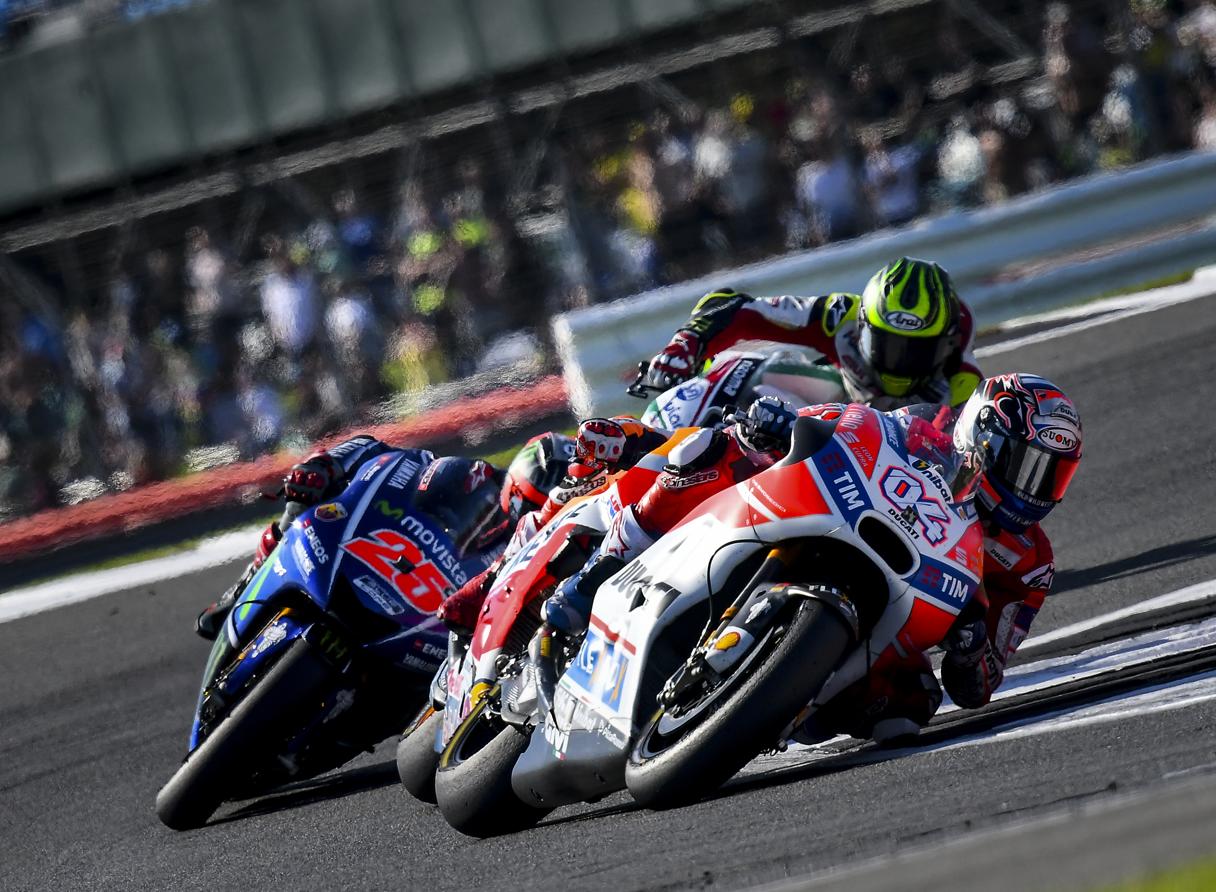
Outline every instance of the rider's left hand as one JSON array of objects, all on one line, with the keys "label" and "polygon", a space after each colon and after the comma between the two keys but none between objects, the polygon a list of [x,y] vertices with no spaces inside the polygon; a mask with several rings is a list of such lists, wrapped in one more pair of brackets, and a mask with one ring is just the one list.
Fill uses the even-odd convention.
[{"label": "rider's left hand", "polygon": [[292,467],[284,479],[284,493],[288,501],[292,501],[311,506],[320,502],[331,486],[342,477],[342,468],[332,456],[325,452],[318,452]]},{"label": "rider's left hand", "polygon": [[763,396],[753,402],[747,411],[745,418],[737,427],[741,439],[751,448],[758,451],[767,451],[777,449],[784,450],[788,449],[793,425],[797,418],[797,413],[791,409],[779,398],[772,396]]}]

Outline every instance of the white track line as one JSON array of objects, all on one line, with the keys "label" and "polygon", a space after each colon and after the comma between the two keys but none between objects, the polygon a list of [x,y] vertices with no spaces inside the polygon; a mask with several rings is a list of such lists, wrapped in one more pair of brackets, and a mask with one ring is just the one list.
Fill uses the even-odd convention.
[{"label": "white track line", "polygon": [[1170,607],[1182,606],[1216,599],[1216,579],[1198,583],[1112,612],[1064,626],[1029,639],[1018,649],[1022,653],[1031,652],[1040,647],[1115,623],[1134,616]]},{"label": "white track line", "polygon": [[1082,316],[1078,321],[979,348],[975,351],[978,358],[1006,353],[1024,347],[1052,340],[1135,316],[1191,301],[1212,297],[1216,287],[1216,276],[1207,274],[1206,273],[1180,285],[1166,287],[1131,296],[1122,296],[1076,308],[1066,315],[1061,310],[1012,321],[1001,327],[1006,331],[1035,324]]},{"label": "white track line", "polygon": [[16,590],[0,595],[0,624],[45,611],[77,603],[111,593],[157,583],[221,565],[243,557],[252,557],[262,525],[223,534],[203,541],[192,548],[170,555],[120,567],[77,574]]}]

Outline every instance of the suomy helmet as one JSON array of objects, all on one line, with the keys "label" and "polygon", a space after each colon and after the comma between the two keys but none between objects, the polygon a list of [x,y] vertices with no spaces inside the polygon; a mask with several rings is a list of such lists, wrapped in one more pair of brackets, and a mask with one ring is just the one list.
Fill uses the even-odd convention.
[{"label": "suomy helmet", "polygon": [[963,407],[954,430],[955,447],[971,454],[984,471],[976,494],[980,512],[1008,531],[1018,532],[1043,519],[1063,497],[1078,466],[1082,448],[1082,427],[1075,405],[1056,385],[1044,378],[1025,372],[985,379]]}]

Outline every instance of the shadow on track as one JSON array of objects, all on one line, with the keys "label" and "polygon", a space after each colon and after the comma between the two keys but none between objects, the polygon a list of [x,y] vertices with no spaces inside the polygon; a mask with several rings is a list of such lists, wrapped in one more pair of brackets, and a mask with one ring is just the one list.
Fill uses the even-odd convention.
[{"label": "shadow on track", "polygon": [[781,786],[862,766],[918,755],[952,743],[1050,718],[1070,709],[1095,703],[1113,696],[1130,694],[1164,683],[1181,680],[1212,668],[1214,656],[1210,649],[1169,659],[1159,660],[1146,669],[1110,673],[1106,679],[1085,679],[1059,685],[1054,689],[1012,698],[969,713],[952,713],[930,724],[911,746],[884,748],[872,743],[858,743],[855,747],[828,755],[807,752],[808,762],[775,768],[734,779],[724,787],[705,796],[699,801],[712,801],[757,789]]},{"label": "shadow on track", "polygon": [[1069,590],[1086,587],[1152,570],[1157,570],[1203,557],[1216,554],[1216,535],[1209,535],[1167,545],[1087,568],[1058,571],[1055,577],[1053,597],[1069,594]]},{"label": "shadow on track", "polygon": [[331,801],[364,792],[378,789],[400,783],[395,762],[391,760],[379,764],[347,770],[280,788],[239,807],[223,817],[213,820],[211,824],[220,824],[289,810],[320,802]]}]

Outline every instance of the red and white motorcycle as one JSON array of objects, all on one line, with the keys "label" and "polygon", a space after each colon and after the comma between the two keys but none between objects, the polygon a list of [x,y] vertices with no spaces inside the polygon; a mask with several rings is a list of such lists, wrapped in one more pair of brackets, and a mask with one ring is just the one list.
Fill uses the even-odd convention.
[{"label": "red and white motorcycle", "polygon": [[[492,736],[487,722],[466,721],[456,736],[482,740],[464,778],[467,801],[456,828],[477,835],[514,830],[521,808],[542,814],[561,804],[598,798],[626,786],[641,804],[662,808],[715,790],[762,750],[778,744],[820,704],[896,655],[937,645],[978,588],[982,566],[982,535],[969,500],[972,472],[936,425],[913,412],[886,414],[855,404],[834,419],[799,418],[788,456],[776,466],[707,500],[660,540],[598,588],[586,638],[577,647],[540,654],[538,678],[503,679]],[[547,658],[561,673],[554,690],[532,706]],[[513,752],[494,759],[494,742],[505,733],[515,734]],[[503,797],[505,774],[516,798]]]}]

